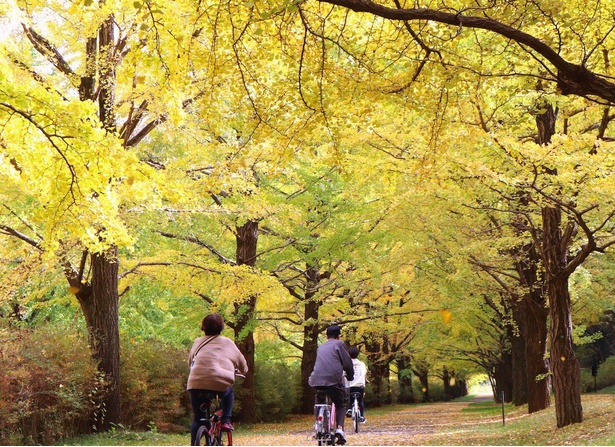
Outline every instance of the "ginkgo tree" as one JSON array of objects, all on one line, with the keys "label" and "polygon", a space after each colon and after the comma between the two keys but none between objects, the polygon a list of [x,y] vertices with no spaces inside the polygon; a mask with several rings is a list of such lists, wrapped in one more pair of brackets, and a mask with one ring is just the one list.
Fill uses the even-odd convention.
[{"label": "ginkgo tree", "polygon": [[[530,93],[536,90],[536,81],[543,80],[543,86],[555,94],[592,98],[609,104],[613,99],[613,85],[609,78],[608,50],[612,37],[612,22],[608,6],[598,1],[591,8],[545,1],[519,5],[515,2],[496,4],[490,2],[468,6],[461,2],[440,8],[421,7],[415,4],[409,8],[399,2],[389,5],[366,1],[326,1],[304,2],[296,5],[307,36],[331,51],[322,51],[319,66],[335,63],[345,66],[357,78],[370,79],[372,89],[400,94],[415,93],[416,79],[440,77],[442,84],[454,85],[461,77],[483,77],[505,76],[521,79],[518,92]],[[557,314],[558,303],[562,301],[565,314],[570,312],[560,283],[589,252],[583,249],[576,261],[547,281],[551,304],[552,330],[555,335],[553,373],[571,383],[556,393],[558,412],[558,427],[582,420],[575,368],[560,368],[561,358],[568,359],[566,365],[575,365],[571,355],[572,341],[568,335],[569,317]],[[544,209],[544,230],[553,242],[561,230],[559,209],[563,205],[551,202]],[[536,242],[547,272],[557,256],[561,263],[563,253],[555,253]],[[585,227],[590,247],[594,246],[594,231],[579,221],[588,210],[568,208],[581,228]],[[564,351],[560,354],[557,347],[560,339],[566,340]],[[443,94],[437,108],[446,107],[447,96]],[[574,398],[566,398],[564,389],[573,389]],[[366,14],[351,14],[347,10],[353,11]],[[549,247],[560,246],[559,241]]]},{"label": "ginkgo tree", "polygon": [[216,58],[221,33],[198,5],[124,1],[96,1],[76,2],[59,0],[55,2],[6,2],[0,7],[7,32],[3,32],[1,54],[2,74],[2,171],[10,181],[2,187],[3,214],[2,233],[20,239],[57,260],[86,317],[93,354],[110,383],[101,427],[120,422],[119,393],[119,338],[117,329],[118,295],[118,250],[133,245],[135,238],[121,215],[133,207],[158,205],[162,199],[173,201],[181,197],[181,186],[158,180],[155,169],[160,167],[151,155],[147,137],[158,127],[174,128],[197,101],[207,102],[214,117],[226,114],[229,106],[217,107],[221,97],[231,101],[232,93],[211,95],[217,75],[219,84],[233,86],[233,82],[223,82],[233,58]]},{"label": "ginkgo tree", "polygon": [[[86,316],[95,356],[112,383],[106,422],[119,422],[119,338],[117,334],[118,277],[120,273],[118,251],[132,247],[147,220],[164,223],[176,235],[211,242],[213,229],[226,230],[214,262],[189,264],[174,249],[146,261],[152,265],[182,263],[193,274],[207,279],[192,291],[205,298],[213,280],[232,301],[211,299],[213,307],[229,305],[229,314],[249,311],[238,332],[252,331],[259,292],[277,290],[269,274],[274,271],[284,285],[290,284],[289,270],[315,273],[328,280],[319,297],[300,295],[309,304],[334,294],[334,304],[301,322],[313,347],[319,327],[325,319],[360,318],[364,302],[350,310],[350,298],[372,298],[384,318],[393,306],[387,289],[392,282],[395,301],[402,298],[415,278],[404,267],[421,264],[421,251],[446,223],[447,213],[412,213],[418,204],[426,209],[456,180],[473,190],[468,204],[494,204],[494,213],[516,214],[519,233],[500,242],[508,251],[531,245],[543,266],[551,309],[552,351],[559,427],[582,420],[572,349],[568,278],[592,252],[609,248],[611,156],[605,136],[611,119],[609,111],[573,97],[587,97],[609,104],[615,97],[608,60],[612,27],[608,4],[596,2],[593,8],[557,2],[453,3],[435,9],[396,2],[384,6],[367,0],[329,0],[282,3],[94,0],[12,1],[0,6],[8,31],[2,35],[0,88],[0,169],[7,180],[0,188],[2,204],[0,231],[29,245],[60,265]],[[318,181],[287,183],[295,158],[314,167]],[[556,107],[565,118],[560,130],[534,142],[525,137],[536,133],[536,121],[554,131]],[[242,229],[250,239],[250,252],[236,253],[236,265],[219,265],[237,245]],[[322,214],[331,217],[323,237],[315,237],[306,221],[318,227]],[[481,81],[482,94],[501,101],[483,101],[467,85]],[[412,312],[417,301],[402,302],[401,311]],[[397,273],[382,274],[388,264],[401,268]],[[267,223],[267,238],[257,238],[257,232]],[[529,203],[507,200],[521,194]],[[318,193],[300,204],[308,191]],[[588,168],[588,157],[599,167]],[[318,186],[329,194],[319,197]],[[431,180],[417,186],[422,176]]]}]

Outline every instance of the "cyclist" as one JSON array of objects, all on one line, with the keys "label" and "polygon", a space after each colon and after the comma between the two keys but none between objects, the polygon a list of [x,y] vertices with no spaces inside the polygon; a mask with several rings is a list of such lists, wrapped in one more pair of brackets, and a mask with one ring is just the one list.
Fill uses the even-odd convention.
[{"label": "cyclist", "polygon": [[205,417],[205,413],[201,410],[201,405],[208,400],[213,393],[219,395],[222,412],[221,428],[225,431],[230,431],[234,429],[230,421],[234,399],[233,384],[235,380],[235,370],[244,375],[248,371],[246,360],[232,340],[220,335],[224,327],[224,322],[220,314],[210,314],[203,319],[201,327],[205,335],[196,339],[190,351],[189,358],[190,371],[187,384],[187,388],[194,414],[194,418],[191,427],[191,445],[195,445],[197,432],[200,425],[200,420]]},{"label": "cyclist", "polygon": [[310,386],[318,390],[326,390],[336,407],[336,430],[337,444],[343,445],[347,442],[344,433],[344,422],[346,406],[346,396],[344,384],[344,371],[349,380],[353,379],[354,371],[352,361],[345,347],[344,343],[340,338],[340,327],[337,325],[331,325],[326,329],[327,342],[323,343],[317,350],[317,355],[313,371],[310,376],[308,382]]},{"label": "cyclist", "polygon": [[353,380],[348,382],[347,386],[349,387],[350,394],[355,393],[359,393],[358,399],[358,403],[360,411],[360,422],[363,423],[366,421],[364,413],[364,401],[363,401],[367,369],[364,362],[358,360],[359,348],[355,346],[351,346],[348,351],[353,363],[354,371],[354,376]]}]

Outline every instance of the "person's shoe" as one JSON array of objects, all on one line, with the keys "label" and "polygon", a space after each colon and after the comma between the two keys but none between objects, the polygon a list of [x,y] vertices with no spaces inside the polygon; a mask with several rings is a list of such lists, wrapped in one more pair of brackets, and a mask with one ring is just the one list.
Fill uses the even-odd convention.
[{"label": "person's shoe", "polygon": [[361,423],[365,423],[366,422],[366,418],[362,416],[359,418],[359,422]]},{"label": "person's shoe", "polygon": [[221,430],[224,431],[232,431],[235,429],[229,420],[222,420],[221,425]]},{"label": "person's shoe", "polygon": [[346,444],[347,441],[345,437],[344,433],[342,429],[338,428],[336,431],[335,435],[336,437],[336,444],[338,445],[342,445]]},{"label": "person's shoe", "polygon": [[349,418],[353,417],[352,416],[352,409],[348,409],[346,413],[346,417]]}]

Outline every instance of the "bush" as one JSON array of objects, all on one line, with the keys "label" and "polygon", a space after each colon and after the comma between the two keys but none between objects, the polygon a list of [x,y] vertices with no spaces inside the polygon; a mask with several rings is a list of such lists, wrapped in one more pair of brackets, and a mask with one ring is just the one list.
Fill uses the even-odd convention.
[{"label": "bush", "polygon": [[[603,388],[610,386],[615,385],[615,356],[611,356],[599,365],[595,382],[597,390]],[[581,392],[594,392],[594,378],[591,373],[591,368],[581,368]]]},{"label": "bush", "polygon": [[289,366],[284,363],[273,361],[257,361],[255,368],[255,389],[257,398],[256,411],[257,417],[263,421],[279,421],[285,419],[290,413],[293,408],[297,407],[299,403],[300,387],[300,369],[296,366]]},{"label": "bush", "polygon": [[64,437],[81,434],[90,431],[90,419],[96,408],[97,397],[104,391],[104,384],[91,358],[85,337],[61,326],[43,326],[35,330],[18,329],[0,322],[0,408],[0,444],[52,444]]},{"label": "bush", "polygon": [[171,432],[186,432],[188,425],[188,420],[191,411],[186,390],[186,385],[188,374],[187,351],[178,349],[168,344],[153,340],[146,340],[137,343],[124,341],[122,344],[121,373],[122,418],[124,425],[137,429],[145,429],[155,427],[160,431]]}]

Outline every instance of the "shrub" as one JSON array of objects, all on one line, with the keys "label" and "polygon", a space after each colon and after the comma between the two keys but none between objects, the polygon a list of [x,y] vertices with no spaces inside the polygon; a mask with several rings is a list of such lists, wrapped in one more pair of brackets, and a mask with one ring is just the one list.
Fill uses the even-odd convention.
[{"label": "shrub", "polygon": [[161,431],[172,432],[185,432],[188,426],[187,419],[190,415],[189,399],[186,390],[186,384],[188,375],[187,352],[157,340],[145,340],[137,343],[125,341],[122,343],[121,374],[122,417],[124,425],[140,429],[155,428]]},{"label": "shrub", "polygon": [[581,392],[594,392],[594,383],[595,383],[597,389],[604,388],[615,384],[615,355],[607,358],[604,362],[599,365],[596,378],[594,382],[594,378],[591,373],[591,368],[581,368]]},{"label": "shrub", "polygon": [[300,372],[298,367],[286,365],[285,363],[273,361],[257,361],[255,368],[255,389],[257,397],[256,412],[258,418],[263,421],[277,421],[282,420],[288,416],[293,408],[297,407],[299,402],[300,388]]},{"label": "shrub", "polygon": [[0,444],[52,444],[63,437],[81,434],[90,431],[89,419],[96,409],[97,396],[103,392],[104,384],[90,356],[85,337],[61,326],[43,326],[35,330],[20,329],[2,324],[0,328],[0,409]]}]

